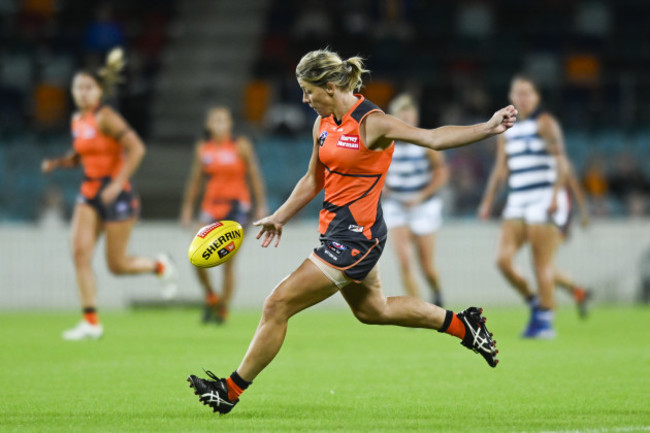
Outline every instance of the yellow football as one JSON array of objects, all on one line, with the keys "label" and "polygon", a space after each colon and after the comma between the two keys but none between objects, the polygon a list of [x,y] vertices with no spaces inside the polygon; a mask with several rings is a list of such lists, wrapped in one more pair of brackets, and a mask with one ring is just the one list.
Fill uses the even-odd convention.
[{"label": "yellow football", "polygon": [[226,220],[227,221],[220,221],[204,226],[198,231],[189,248],[188,254],[190,262],[195,266],[205,268],[217,266],[227,261],[233,257],[240,247],[244,236],[243,228],[238,222]]}]

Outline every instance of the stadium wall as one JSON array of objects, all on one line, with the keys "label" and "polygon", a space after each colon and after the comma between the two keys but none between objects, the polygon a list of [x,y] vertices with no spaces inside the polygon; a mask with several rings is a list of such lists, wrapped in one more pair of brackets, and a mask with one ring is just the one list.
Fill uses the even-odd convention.
[{"label": "stadium wall", "polygon": [[[45,228],[32,225],[2,225],[0,231],[0,310],[68,310],[79,308],[67,228]],[[639,300],[644,257],[648,260],[650,248],[650,220],[620,220],[616,221],[597,221],[586,231],[575,229],[569,242],[560,248],[558,263],[563,270],[594,289],[597,302],[628,303]],[[499,223],[478,224],[474,221],[450,221],[441,229],[436,242],[436,257],[447,304],[453,307],[470,304],[493,305],[520,305],[521,301],[507,285],[494,266]],[[317,243],[317,222],[303,221],[287,226],[280,247],[263,249],[257,245],[255,229],[249,229],[244,244],[237,257],[239,284],[234,302],[236,308],[259,308],[274,285],[299,265]],[[141,222],[134,231],[130,250],[132,254],[151,255],[161,251],[170,251],[179,266],[180,286],[178,299],[168,305],[197,304],[201,301],[201,290],[185,254],[195,231],[183,229],[173,223]],[[153,275],[114,277],[106,269],[103,240],[94,258],[99,291],[99,305],[101,309],[120,309],[135,305],[161,305],[159,284]],[[398,266],[390,241],[380,263],[385,292],[390,295],[402,293],[399,281]],[[526,248],[517,259],[518,263],[530,279],[529,253]],[[323,305],[340,308],[344,303],[340,296],[335,296]],[[572,302],[568,295],[560,293],[557,298],[560,305]],[[221,281],[218,267],[211,272],[215,282]]]}]

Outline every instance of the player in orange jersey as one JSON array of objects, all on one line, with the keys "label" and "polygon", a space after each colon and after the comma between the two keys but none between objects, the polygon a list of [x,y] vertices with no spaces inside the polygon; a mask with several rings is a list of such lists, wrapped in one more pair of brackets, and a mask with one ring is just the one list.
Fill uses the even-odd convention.
[{"label": "player in orange jersey", "polygon": [[[205,178],[207,182],[201,205],[199,224],[204,225],[219,220],[235,220],[245,227],[249,222],[252,208],[251,197],[252,192],[255,207],[253,213],[254,219],[261,219],[267,212],[264,182],[252,143],[245,137],[234,138],[232,134],[233,123],[230,109],[223,107],[215,107],[209,111],[206,121],[206,139],[197,144],[181,210],[181,223],[185,226],[190,225],[193,217],[195,203]],[[205,293],[206,305],[202,321],[207,322],[214,318],[219,323],[225,321],[235,286],[234,262],[232,258],[223,265],[223,288],[221,296],[216,295],[206,269],[196,267],[198,276]]]},{"label": "player in orange jersey", "polygon": [[271,215],[253,223],[261,228],[257,237],[262,239],[262,247],[267,247],[274,241],[278,246],[285,224],[324,188],[325,194],[319,227],[321,245],[293,272],[279,283],[265,301],[261,320],[247,352],[238,368],[226,379],[220,379],[208,371],[212,380],[190,375],[187,379],[204,404],[221,413],[228,413],[238,402],[241,394],[278,353],[283,343],[290,317],[340,291],[356,317],[363,323],[391,325],[437,330],[461,338],[461,344],[481,354],[491,367],[497,364],[495,343],[485,325],[481,309],[471,307],[457,314],[416,298],[405,296],[387,297],[383,294],[377,263],[386,240],[387,231],[380,204],[380,196],[393,151],[393,140],[401,140],[435,150],[442,150],[466,145],[503,132],[514,125],[517,111],[511,105],[499,110],[487,122],[471,126],[447,126],[431,130],[416,128],[382,112],[376,105],[353,92],[362,85],[361,77],[365,70],[359,57],[342,60],[337,54],[327,50],[317,50],[304,55],[296,69],[298,82],[303,92],[303,101],[318,113],[313,129],[313,153],[306,173],[299,181],[287,201]]},{"label": "player in orange jersey", "polygon": [[124,64],[122,49],[115,49],[108,55],[106,65],[96,73],[88,71],[77,72],[72,83],[72,95],[78,111],[72,117],[73,150],[66,156],[54,159],[45,159],[42,164],[42,172],[47,173],[59,168],[71,168],[81,165],[84,171],[84,177],[72,220],[72,242],[74,263],[83,311],[83,319],[76,327],[64,332],[63,337],[68,340],[97,339],[103,335],[103,326],[99,323],[96,307],[96,283],[92,268],[92,258],[99,236],[104,231],[106,235],[106,257],[109,269],[116,275],[152,273],[158,275],[163,283],[163,296],[172,297],[176,289],[174,266],[166,254],[161,254],[158,259],[131,256],[127,254],[128,241],[139,210],[139,201],[132,188],[129,180],[137,169],[145,153],[145,145],[118,112],[102,104],[102,97],[111,91],[120,78],[120,72]]}]

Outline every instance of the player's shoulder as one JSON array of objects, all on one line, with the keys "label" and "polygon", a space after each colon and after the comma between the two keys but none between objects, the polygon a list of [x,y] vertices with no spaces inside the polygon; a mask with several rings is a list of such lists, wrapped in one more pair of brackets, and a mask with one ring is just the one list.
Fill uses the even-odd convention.
[{"label": "player's shoulder", "polygon": [[559,121],[558,120],[554,114],[546,110],[542,109],[538,110],[534,115],[530,117],[540,123],[556,123]]},{"label": "player's shoulder", "polygon": [[357,106],[350,115],[354,120],[360,123],[369,115],[378,114],[385,115],[382,109],[377,105],[368,99],[364,98]]}]

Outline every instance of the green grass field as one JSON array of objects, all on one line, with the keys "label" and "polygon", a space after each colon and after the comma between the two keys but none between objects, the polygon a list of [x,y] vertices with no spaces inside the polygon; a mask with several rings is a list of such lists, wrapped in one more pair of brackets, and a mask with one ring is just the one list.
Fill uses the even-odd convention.
[{"label": "green grass field", "polygon": [[189,373],[202,374],[202,367],[226,376],[237,366],[254,331],[259,312],[235,312],[226,326],[203,326],[198,323],[198,310],[147,310],[102,314],[106,334],[100,342],[63,342],[59,332],[75,323],[76,314],[0,314],[0,432],[56,432],[345,431],[507,432],[650,432],[650,310],[641,307],[599,308],[583,323],[571,309],[560,310],[557,322],[559,337],[556,341],[523,341],[517,337],[527,317],[524,309],[487,309],[488,324],[498,341],[501,364],[493,370],[480,357],[460,346],[457,339],[429,331],[360,325],[348,311],[306,311],[291,320],[286,342],[278,357],[253,384],[230,415],[218,417],[198,401],[184,380]]}]

